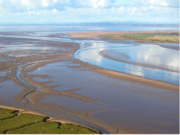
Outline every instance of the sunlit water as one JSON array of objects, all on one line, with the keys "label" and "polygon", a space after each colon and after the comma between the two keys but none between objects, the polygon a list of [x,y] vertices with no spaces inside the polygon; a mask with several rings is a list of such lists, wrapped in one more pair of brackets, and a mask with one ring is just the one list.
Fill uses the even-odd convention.
[{"label": "sunlit water", "polygon": [[[74,57],[88,63],[104,68],[115,71],[142,77],[148,78],[153,80],[157,80],[175,84],[179,84],[179,50],[167,49],[158,45],[166,46],[170,45],[178,47],[178,44],[157,43],[149,44],[144,44],[132,41],[133,42],[121,43],[122,42],[116,43],[108,42],[108,40],[104,40],[104,41],[100,39],[96,40],[92,39],[91,40],[71,38],[64,34],[63,37],[60,33],[67,32],[95,31],[126,31],[130,30],[133,31],[166,30],[179,30],[175,27],[119,27],[91,26],[93,27],[87,26],[79,26],[75,27],[71,26],[60,26],[56,25],[52,26],[45,25],[41,26],[35,26],[37,25],[31,26],[26,25],[22,26],[0,26],[0,30],[8,32],[9,31],[17,31],[22,32],[27,34],[19,35],[7,35],[7,37],[12,37],[16,38],[18,37],[32,39],[48,40],[52,41],[69,42],[79,43],[81,48],[74,53]],[[0,44],[5,49],[1,49],[0,52],[4,51],[8,52],[12,49],[16,49],[17,48],[21,50],[24,49],[32,49],[36,50],[39,49],[43,49],[47,53],[50,47],[43,47],[43,48],[35,46],[31,44],[25,46],[24,48],[22,44],[20,49],[18,45],[8,45],[8,47],[5,46]],[[52,34],[59,34],[62,36],[61,38],[57,38],[47,37]],[[16,56],[21,57],[31,54],[26,54]],[[14,54],[9,54],[9,56],[14,56]],[[6,35],[0,35],[1,37]],[[62,38],[65,36],[67,38]]]},{"label": "sunlit water", "polygon": [[142,77],[149,78],[149,79],[163,81],[176,84],[179,84],[179,52],[176,50],[169,49],[161,47],[157,45],[149,45],[151,44],[146,45],[142,44],[138,46],[134,46],[129,44],[118,44],[103,42],[100,43],[94,43],[93,42],[91,46],[84,46],[80,49],[74,53],[74,57],[79,59],[85,62],[108,69],[124,73]]}]

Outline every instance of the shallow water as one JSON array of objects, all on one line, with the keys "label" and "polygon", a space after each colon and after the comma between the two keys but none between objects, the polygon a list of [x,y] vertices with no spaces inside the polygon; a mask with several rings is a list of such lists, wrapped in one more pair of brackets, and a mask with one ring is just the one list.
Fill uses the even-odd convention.
[{"label": "shallow water", "polygon": [[8,81],[0,82],[0,87],[1,85],[0,90],[0,98],[4,103],[4,101],[7,102],[12,103],[17,102],[15,103],[19,102],[16,100],[16,96],[22,92],[23,92],[24,88],[21,86],[17,84],[13,81],[11,80],[6,80]]},{"label": "shallow water", "polygon": [[[92,45],[90,46],[84,46],[74,53],[74,57],[88,63],[108,69],[133,75],[148,78],[154,80],[164,81],[170,83],[179,84],[179,51],[177,50],[168,49],[157,45],[145,44],[139,44],[138,46],[134,46],[131,44],[122,44],[103,42],[99,43],[95,42],[97,43],[92,43]],[[102,54],[100,56],[100,53],[104,53]]]},{"label": "shallow water", "polygon": [[[179,51],[177,50],[165,48],[164,49],[163,45],[167,47],[167,43],[161,43],[159,47],[158,43],[147,44],[137,43],[114,43],[106,41],[92,40],[94,39],[88,40],[83,40],[64,38],[39,37],[23,36],[4,36],[7,37],[13,37],[18,38],[16,37],[31,39],[37,39],[51,41],[56,41],[69,42],[80,43],[80,49],[74,53],[74,57],[85,62],[104,68],[124,73],[156,80],[168,82],[168,83],[179,84]],[[44,53],[48,53],[48,51],[54,47],[44,47],[29,45],[29,44],[25,47],[22,45],[11,45],[7,47],[2,45],[2,47],[6,47],[3,50],[7,51],[13,49],[27,49],[36,50],[41,49]],[[33,53],[29,54],[25,54],[16,56],[21,57],[29,55],[33,55]],[[178,46],[178,44],[168,44],[170,46]],[[17,54],[8,54],[11,56],[15,56]],[[103,52],[105,56],[98,54]],[[55,46],[54,49],[55,51]]]},{"label": "shallow water", "polygon": [[[11,64],[8,69],[0,71],[0,78],[7,76],[12,80],[11,71],[12,68],[17,67],[14,72],[17,79],[19,79],[19,84],[7,79],[0,82],[0,103],[28,108],[39,111],[47,115],[61,119],[69,120],[75,122],[109,133],[115,133],[119,130],[133,131],[141,133],[178,133],[179,109],[179,91],[157,88],[156,86],[125,80],[119,77],[115,78],[97,72],[93,72],[97,67],[89,65],[92,64],[104,68],[124,73],[157,80],[177,84],[179,80],[178,74],[179,70],[179,50],[163,48],[166,46],[178,46],[178,44],[156,43],[143,43],[132,41],[115,41],[96,39],[83,39],[71,38],[68,36],[59,33],[74,31],[99,31],[103,30],[108,31],[116,30],[123,31],[129,30],[128,28],[97,27],[86,29],[88,27],[68,27],[68,28],[56,26],[25,26],[21,27],[13,26],[2,27],[1,31],[19,31],[19,34],[0,35],[2,39],[0,46],[0,52],[2,57],[0,58],[1,66]],[[47,55],[64,54],[73,50],[74,51],[73,47],[63,47],[64,42],[80,43],[80,48],[74,53],[74,57],[90,64],[85,64],[71,57],[64,58],[60,58],[61,62],[53,62],[57,59],[48,60],[54,63],[44,65],[36,68],[32,71],[27,69],[41,62],[46,61]],[[15,102],[15,98],[25,90],[24,86],[28,87],[36,90],[22,97],[23,101]],[[61,34],[61,38],[46,37],[52,34]],[[131,30],[149,30],[142,28],[133,28]],[[32,77],[33,83],[26,80],[28,77]],[[29,71],[26,76],[22,71]],[[24,99],[29,102],[24,105]],[[3,40],[3,37],[10,37]],[[154,30],[158,30],[158,28],[153,28]],[[11,37],[14,39],[8,41]],[[17,41],[13,40],[17,37]],[[56,45],[51,43],[56,42]]]},{"label": "shallow water", "polygon": [[[53,91],[47,95],[40,98],[39,100],[45,105],[54,105],[66,108],[70,114],[75,112],[78,114],[84,113],[88,115],[90,119],[95,119],[110,125],[117,126],[123,129],[123,127],[127,127],[132,130],[142,133],[176,133],[178,128],[178,107],[177,109],[178,101],[178,91],[171,91],[164,89],[160,89],[141,84],[110,77],[102,74],[92,72],[87,69],[81,68],[69,60],[69,62],[61,62],[49,64],[45,65],[38,69],[28,73],[29,76],[34,75],[47,75],[51,79],[33,78],[38,82],[42,82],[47,81],[48,83],[44,86],[57,86],[52,89],[61,92],[71,90],[73,90],[71,94],[61,95],[53,94]],[[66,115],[65,119],[76,121],[76,119],[72,119],[67,116]],[[90,98],[92,100],[87,100],[86,98]],[[82,120],[78,120],[81,124],[83,117]],[[73,93],[77,95],[73,96]]]}]

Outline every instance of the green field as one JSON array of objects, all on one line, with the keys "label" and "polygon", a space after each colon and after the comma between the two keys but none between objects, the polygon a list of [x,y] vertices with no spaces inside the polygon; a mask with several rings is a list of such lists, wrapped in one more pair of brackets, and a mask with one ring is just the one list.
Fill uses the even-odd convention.
[{"label": "green field", "polygon": [[179,43],[179,33],[155,33],[151,34],[125,34],[127,35],[115,34],[107,35],[99,36],[102,38],[116,40],[134,40],[146,42],[156,42],[171,43]]},{"label": "green field", "polygon": [[69,124],[61,124],[58,122],[47,122],[46,119],[47,117],[37,115],[22,113],[18,114],[20,115],[15,115],[17,114],[15,110],[11,110],[5,109],[0,108],[0,134],[96,134],[98,133],[91,130],[77,125]]}]

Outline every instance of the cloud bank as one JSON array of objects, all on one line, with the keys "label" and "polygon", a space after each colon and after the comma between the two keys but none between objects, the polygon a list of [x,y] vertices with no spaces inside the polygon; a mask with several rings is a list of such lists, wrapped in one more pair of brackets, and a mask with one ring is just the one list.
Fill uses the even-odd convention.
[{"label": "cloud bank", "polygon": [[113,21],[120,22],[125,21],[132,21],[158,23],[178,23],[179,19],[179,0],[0,0],[0,23],[55,23],[78,22],[90,22]]}]

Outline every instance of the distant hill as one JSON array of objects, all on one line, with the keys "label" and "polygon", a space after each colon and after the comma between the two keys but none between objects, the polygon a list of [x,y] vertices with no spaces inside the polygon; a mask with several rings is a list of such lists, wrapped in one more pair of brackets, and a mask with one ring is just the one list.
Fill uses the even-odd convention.
[{"label": "distant hill", "polygon": [[161,26],[168,27],[179,27],[179,24],[160,24],[146,23],[142,22],[144,23],[132,21],[130,22],[99,22],[85,23],[79,23],[76,25],[83,25],[98,26],[144,26],[159,27],[163,27]]},{"label": "distant hill", "polygon": [[79,23],[81,22],[77,23],[79,22],[65,23],[59,23],[43,24],[25,24],[15,23],[1,24],[0,22],[0,25],[74,25],[89,26],[128,26],[143,27],[147,26],[148,27],[179,27],[179,24],[159,24],[155,23],[143,22],[129,21],[125,22],[127,21],[121,22],[112,22],[109,21],[105,22],[95,22],[83,23],[85,22]]}]

